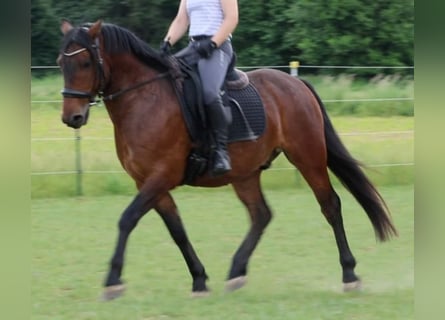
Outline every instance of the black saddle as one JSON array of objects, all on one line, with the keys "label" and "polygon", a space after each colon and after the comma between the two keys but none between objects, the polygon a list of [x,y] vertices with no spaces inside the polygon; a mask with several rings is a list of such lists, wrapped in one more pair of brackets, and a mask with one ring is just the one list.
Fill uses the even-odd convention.
[{"label": "black saddle", "polygon": [[[183,116],[190,136],[194,146],[189,157],[186,171],[184,179],[184,184],[191,184],[196,177],[205,173],[208,168],[208,162],[211,152],[211,147],[213,139],[208,128],[207,119],[202,97],[202,90],[200,78],[198,74],[196,64],[190,64],[186,57],[177,56],[170,59],[176,59],[175,63],[180,69],[179,75],[180,81],[175,81],[175,88],[181,107]],[[256,89],[248,80],[247,74],[235,68],[236,58],[234,57],[229,67],[224,85],[221,91],[223,102],[225,107],[230,109],[232,116],[232,121],[229,126],[228,143],[239,141],[244,141],[255,140],[264,133],[265,127],[265,114],[263,104],[259,95]]]}]

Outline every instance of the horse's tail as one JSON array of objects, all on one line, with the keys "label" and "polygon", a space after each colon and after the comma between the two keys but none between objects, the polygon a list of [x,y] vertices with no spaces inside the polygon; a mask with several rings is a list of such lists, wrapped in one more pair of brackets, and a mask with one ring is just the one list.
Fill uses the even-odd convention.
[{"label": "horse's tail", "polygon": [[307,82],[302,80],[311,91],[317,100],[323,115],[325,136],[326,142],[328,167],[351,193],[366,212],[374,228],[377,238],[382,241],[388,240],[392,236],[397,236],[397,231],[390,218],[389,210],[384,200],[375,187],[367,177],[360,167],[361,165],[357,160],[352,157],[340,139],[329,118],[324,105],[313,87]]}]

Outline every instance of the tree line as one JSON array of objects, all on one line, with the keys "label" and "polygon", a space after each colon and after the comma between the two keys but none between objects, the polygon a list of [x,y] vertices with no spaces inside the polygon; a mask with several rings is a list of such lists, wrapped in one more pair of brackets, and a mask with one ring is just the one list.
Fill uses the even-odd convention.
[{"label": "tree line", "polygon": [[[295,1],[281,0],[238,0],[240,20],[232,41],[238,57],[238,65],[248,66],[259,65],[287,65],[290,61],[297,60],[306,65],[412,66],[414,62],[413,52],[414,42],[414,0],[299,0]],[[117,24],[132,31],[154,48],[158,47],[177,11],[179,1],[155,0],[86,0],[82,1],[66,0],[32,0],[31,5],[31,65],[55,65],[61,38],[59,26],[62,17],[76,24],[95,21],[101,18],[104,22]],[[175,51],[186,45],[186,36],[174,47]]]}]

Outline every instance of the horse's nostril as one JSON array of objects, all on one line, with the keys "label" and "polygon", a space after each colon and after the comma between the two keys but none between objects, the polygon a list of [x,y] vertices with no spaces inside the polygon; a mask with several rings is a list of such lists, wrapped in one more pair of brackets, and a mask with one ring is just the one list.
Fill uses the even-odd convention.
[{"label": "horse's nostril", "polygon": [[82,123],[83,119],[83,115],[77,114],[78,115],[73,115],[72,118],[72,122],[75,123]]},{"label": "horse's nostril", "polygon": [[74,128],[80,128],[84,123],[84,116],[80,114],[77,114],[73,115],[67,119],[67,118],[62,117],[62,121],[68,126]]}]

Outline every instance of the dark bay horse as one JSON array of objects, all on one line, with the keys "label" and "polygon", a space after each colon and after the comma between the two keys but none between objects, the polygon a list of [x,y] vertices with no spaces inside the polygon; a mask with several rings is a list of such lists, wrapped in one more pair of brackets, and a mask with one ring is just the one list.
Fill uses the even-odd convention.
[{"label": "dark bay horse", "polygon": [[[152,49],[127,29],[100,21],[75,28],[68,21],[63,21],[61,27],[64,37],[58,61],[64,78],[62,121],[71,128],[79,128],[87,123],[90,105],[97,95],[102,96],[114,127],[115,142],[118,157],[123,167],[136,183],[138,194],[124,211],[118,224],[119,230],[117,242],[105,283],[104,299],[111,299],[121,295],[125,288],[121,278],[124,262],[124,255],[128,238],[140,219],[151,209],[155,209],[162,219],[184,258],[192,277],[192,294],[198,296],[208,293],[206,271],[188,238],[170,191],[182,183],[187,159],[192,146],[172,82],[165,67],[160,64],[160,53]],[[226,289],[230,291],[242,287],[246,282],[248,262],[272,216],[260,186],[260,176],[265,165],[269,164],[280,152],[300,171],[312,190],[324,216],[333,229],[339,253],[344,290],[352,290],[360,287],[360,281],[354,271],[356,261],[348,245],[341,214],[341,202],[329,179],[328,168],[333,172],[363,208],[371,222],[378,239],[384,241],[397,234],[384,200],[339,139],[320,99],[312,87],[304,81],[277,70],[262,69],[248,72],[249,80],[259,92],[265,108],[266,128],[263,134],[255,140],[230,143],[228,148],[232,163],[232,171],[217,177],[206,174],[198,177],[191,185],[206,187],[215,187],[231,184],[240,200],[246,207],[251,220],[250,229],[234,256],[228,275]]]}]

